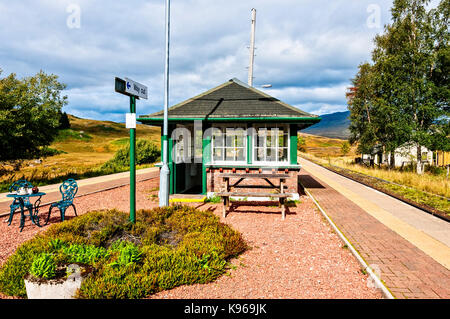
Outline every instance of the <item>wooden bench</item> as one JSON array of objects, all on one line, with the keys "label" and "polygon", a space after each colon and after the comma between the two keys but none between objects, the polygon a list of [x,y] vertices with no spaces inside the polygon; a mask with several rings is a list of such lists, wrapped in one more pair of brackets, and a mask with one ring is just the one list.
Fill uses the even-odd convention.
[{"label": "wooden bench", "polygon": [[[227,207],[230,207],[230,197],[262,197],[277,198],[281,207],[282,219],[285,220],[285,202],[286,198],[291,197],[291,194],[284,193],[284,186],[285,180],[290,176],[287,174],[244,174],[227,173],[218,175],[222,177],[224,181],[224,190],[216,195],[220,196],[223,200],[223,217],[225,218],[227,214]],[[271,188],[277,190],[278,193],[244,192],[236,192],[238,191],[231,192],[231,188]],[[270,185],[248,185],[240,186],[239,184],[246,179],[256,179],[256,178],[265,180]],[[274,185],[269,179],[276,179],[280,180],[280,185]],[[230,184],[230,178],[238,178],[238,181],[231,185]]]}]

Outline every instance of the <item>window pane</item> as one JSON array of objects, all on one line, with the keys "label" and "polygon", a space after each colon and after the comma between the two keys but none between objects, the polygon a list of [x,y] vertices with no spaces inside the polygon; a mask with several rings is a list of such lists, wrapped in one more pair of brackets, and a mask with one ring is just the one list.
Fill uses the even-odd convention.
[{"label": "window pane", "polygon": [[259,130],[258,128],[256,143],[256,147],[263,147],[265,146],[265,142],[267,131],[265,128],[260,128]]},{"label": "window pane", "polygon": [[246,136],[245,135],[245,131],[242,129],[239,128],[235,130],[236,136],[236,147],[244,147],[245,145],[245,140]]},{"label": "window pane", "polygon": [[276,148],[267,148],[266,151],[266,161],[276,161],[276,156],[277,156],[276,152]]},{"label": "window pane", "polygon": [[243,148],[237,148],[236,151],[236,160],[239,161],[245,161],[245,149]]},{"label": "window pane", "polygon": [[284,162],[286,162],[288,159],[288,148],[279,148],[279,161]]},{"label": "window pane", "polygon": [[223,145],[223,135],[222,131],[218,128],[213,128],[212,139],[213,139],[213,143],[214,147],[222,147]]},{"label": "window pane", "polygon": [[225,141],[225,145],[226,147],[230,147],[234,146],[234,129],[230,128],[226,128]]},{"label": "window pane", "polygon": [[276,128],[269,128],[267,131],[267,143],[266,147],[276,147],[276,143],[277,133],[278,129]]},{"label": "window pane", "polygon": [[271,135],[269,133],[266,138],[266,147],[270,147],[275,146],[274,142]]},{"label": "window pane", "polygon": [[281,147],[287,147],[288,145],[288,137],[287,133],[280,129],[278,137],[279,135],[278,146]]},{"label": "window pane", "polygon": [[234,148],[226,148],[226,152],[225,156],[227,161],[234,161],[235,159],[235,152]]},{"label": "window pane", "polygon": [[224,155],[223,148],[214,148],[213,153],[213,160],[216,161],[223,161],[224,157]]},{"label": "window pane", "polygon": [[223,136],[213,136],[213,143],[214,147],[222,147],[223,145]]},{"label": "window pane", "polygon": [[256,156],[255,156],[257,161],[264,161],[264,148],[256,148]]}]

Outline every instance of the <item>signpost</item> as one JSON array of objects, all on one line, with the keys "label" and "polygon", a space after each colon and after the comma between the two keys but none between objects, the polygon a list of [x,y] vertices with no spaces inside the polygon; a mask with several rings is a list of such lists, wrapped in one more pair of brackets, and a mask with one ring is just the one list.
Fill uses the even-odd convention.
[{"label": "signpost", "polygon": [[126,128],[130,128],[130,221],[135,224],[136,218],[136,164],[135,159],[136,137],[136,100],[141,98],[146,99],[148,98],[147,92],[148,90],[146,86],[127,78],[123,79],[116,77],[115,80],[115,91],[130,97],[130,113],[126,113]]}]

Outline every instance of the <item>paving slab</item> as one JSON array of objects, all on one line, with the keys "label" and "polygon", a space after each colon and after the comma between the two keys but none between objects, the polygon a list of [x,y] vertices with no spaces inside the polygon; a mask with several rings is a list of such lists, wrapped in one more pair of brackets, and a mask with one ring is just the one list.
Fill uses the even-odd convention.
[{"label": "paving slab", "polygon": [[[303,168],[299,177],[300,182],[304,185],[317,201],[322,208],[346,237],[366,262],[377,274],[396,298],[450,298],[450,272],[449,268],[450,250],[447,244],[449,234],[448,223],[424,212],[413,212],[421,219],[421,224],[416,226],[414,218],[404,211],[410,209],[399,201],[381,193],[359,184],[343,177],[302,159],[301,164]],[[430,226],[422,225],[429,222]]]}]

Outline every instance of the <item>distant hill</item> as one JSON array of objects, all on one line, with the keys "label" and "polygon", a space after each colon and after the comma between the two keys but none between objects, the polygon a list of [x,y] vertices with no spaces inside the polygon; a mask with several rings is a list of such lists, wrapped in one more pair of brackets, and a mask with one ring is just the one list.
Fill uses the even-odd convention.
[{"label": "distant hill", "polygon": [[328,114],[321,115],[322,120],[318,123],[306,129],[302,130],[303,133],[322,136],[332,138],[344,139],[348,139],[350,135],[348,128],[350,124],[349,116],[351,112],[347,111],[339,112]]}]

